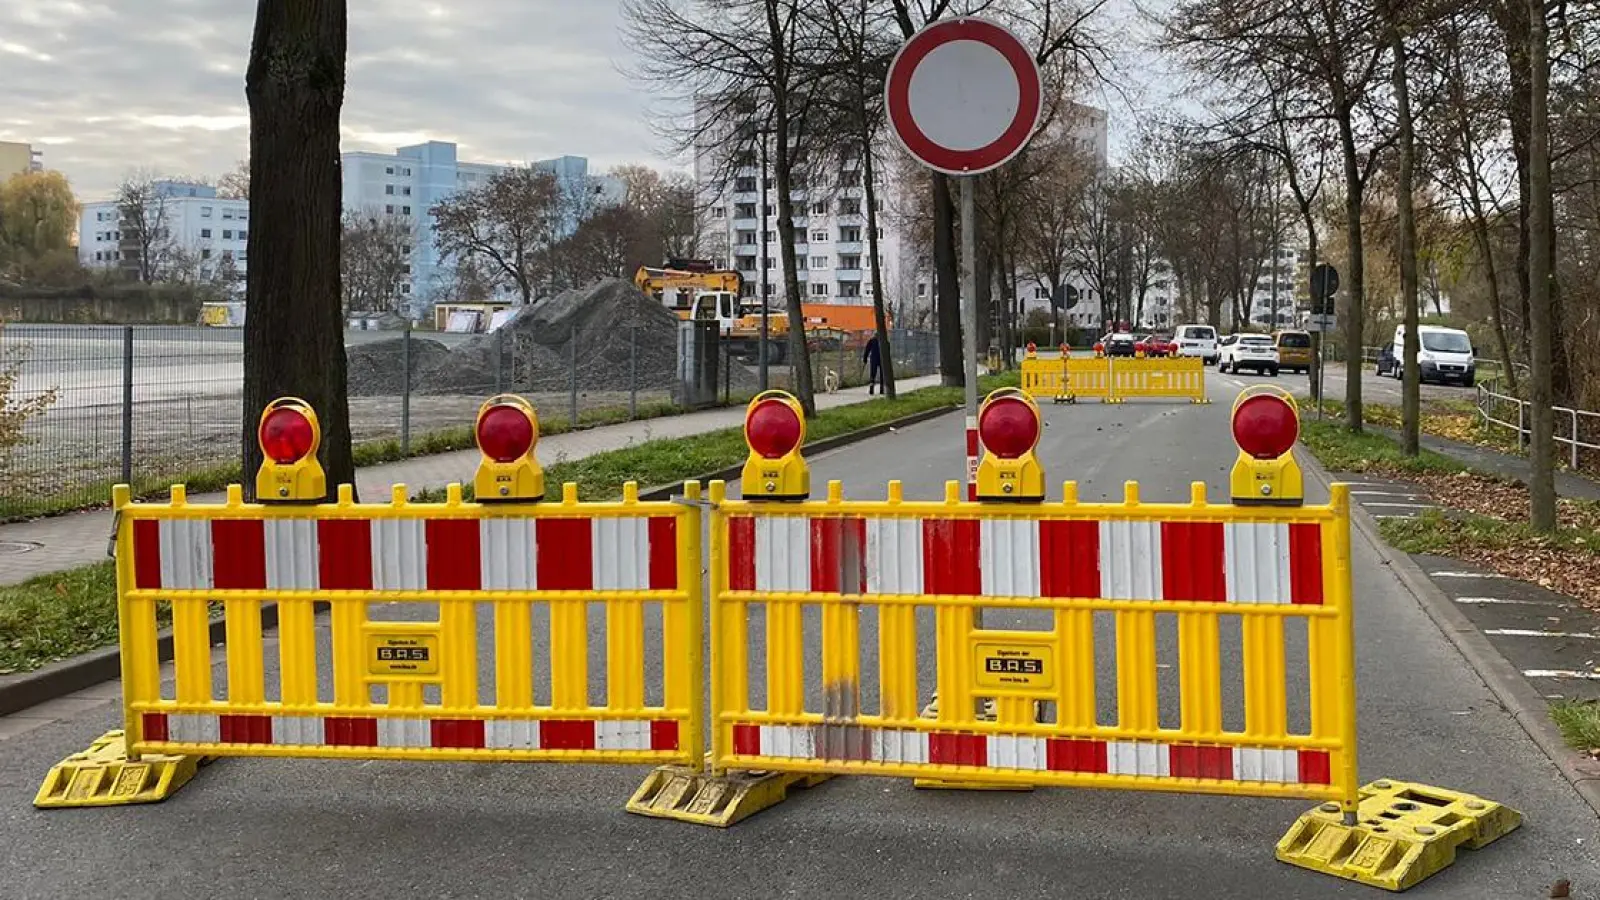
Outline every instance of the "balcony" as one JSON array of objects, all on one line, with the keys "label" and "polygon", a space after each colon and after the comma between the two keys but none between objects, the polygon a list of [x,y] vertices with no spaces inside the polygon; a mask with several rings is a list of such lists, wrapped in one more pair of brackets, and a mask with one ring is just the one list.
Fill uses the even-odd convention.
[{"label": "balcony", "polygon": [[834,270],[834,274],[837,280],[841,282],[853,282],[858,283],[862,281],[864,270],[860,268],[847,269],[842,268]]},{"label": "balcony", "polygon": [[834,248],[837,253],[841,255],[862,255],[867,251],[862,241],[839,241],[834,244]]},{"label": "balcony", "polygon": [[731,220],[732,228],[737,231],[759,231],[760,223],[759,217],[751,217],[749,218],[735,218]]}]

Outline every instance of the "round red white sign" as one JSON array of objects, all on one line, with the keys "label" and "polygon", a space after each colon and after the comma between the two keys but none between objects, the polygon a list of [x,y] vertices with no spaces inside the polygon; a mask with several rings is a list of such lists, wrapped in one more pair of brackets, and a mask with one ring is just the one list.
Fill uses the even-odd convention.
[{"label": "round red white sign", "polygon": [[928,167],[950,175],[972,175],[990,170],[1013,158],[1029,142],[1042,114],[1041,72],[1032,54],[1016,35],[1001,25],[976,17],[935,21],[908,40],[891,63],[886,85],[888,117],[892,132],[909,154]]}]

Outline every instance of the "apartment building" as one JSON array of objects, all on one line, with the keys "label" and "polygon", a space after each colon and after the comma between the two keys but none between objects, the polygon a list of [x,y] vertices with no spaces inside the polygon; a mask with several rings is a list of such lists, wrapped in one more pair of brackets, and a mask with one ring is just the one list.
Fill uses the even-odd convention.
[{"label": "apartment building", "polygon": [[1281,246],[1275,249],[1272,259],[1264,261],[1253,291],[1250,318],[1253,324],[1272,328],[1293,327],[1298,320],[1296,288],[1300,274],[1300,254],[1296,249]]},{"label": "apartment building", "polygon": [[43,170],[43,152],[27,143],[0,141],[0,183],[16,175]]},{"label": "apartment building", "polygon": [[214,186],[176,181],[157,181],[138,210],[121,208],[116,200],[82,203],[79,227],[79,261],[87,267],[121,268],[132,277],[139,277],[143,250],[136,221],[141,219],[152,234],[151,249],[158,278],[162,267],[182,256],[198,261],[196,273],[202,280],[211,278],[226,259],[242,277],[248,265],[249,215],[248,201],[219,198]]}]

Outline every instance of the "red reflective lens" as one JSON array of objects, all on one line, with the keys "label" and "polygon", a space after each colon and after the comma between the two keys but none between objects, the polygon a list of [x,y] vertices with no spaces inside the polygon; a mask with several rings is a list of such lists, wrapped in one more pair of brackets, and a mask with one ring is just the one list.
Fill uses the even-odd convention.
[{"label": "red reflective lens", "polygon": [[505,463],[516,461],[525,455],[534,443],[533,423],[522,409],[508,405],[492,407],[481,416],[477,425],[477,440],[480,450],[488,457],[496,462]]},{"label": "red reflective lens", "polygon": [[301,460],[311,452],[314,436],[312,425],[306,415],[297,409],[286,407],[281,407],[270,412],[263,421],[258,432],[259,442],[266,457],[278,464],[289,464]]},{"label": "red reflective lens", "polygon": [[996,456],[1005,459],[1013,459],[1021,456],[1033,448],[1039,436],[1039,420],[1033,409],[1024,401],[1014,398],[1003,398],[990,403],[982,412],[979,423],[980,436],[984,447]]},{"label": "red reflective lens", "polygon": [[765,458],[772,459],[780,458],[796,448],[801,438],[801,420],[793,408],[787,403],[777,400],[768,400],[759,404],[749,413],[746,423],[746,435],[749,445],[753,451]]},{"label": "red reflective lens", "polygon": [[1232,424],[1233,435],[1238,446],[1247,454],[1257,459],[1275,459],[1290,451],[1298,437],[1299,422],[1295,412],[1283,398],[1273,395],[1257,395],[1244,400],[1235,411]]}]

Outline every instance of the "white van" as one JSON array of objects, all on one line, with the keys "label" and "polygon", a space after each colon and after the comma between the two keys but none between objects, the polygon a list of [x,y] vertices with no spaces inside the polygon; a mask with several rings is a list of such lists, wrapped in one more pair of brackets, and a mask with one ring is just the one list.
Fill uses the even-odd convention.
[{"label": "white van", "polygon": [[[1418,360],[1421,382],[1457,383],[1468,387],[1475,386],[1475,354],[1470,338],[1464,330],[1423,324],[1419,329],[1419,345]],[[1394,362],[1388,371],[1397,379],[1402,377],[1405,334],[1405,326],[1395,327],[1392,348]]]},{"label": "white van", "polygon": [[1177,355],[1183,357],[1201,357],[1206,365],[1216,364],[1219,359],[1218,337],[1215,329],[1208,325],[1196,324],[1179,325],[1174,331],[1174,340],[1178,346]]}]

